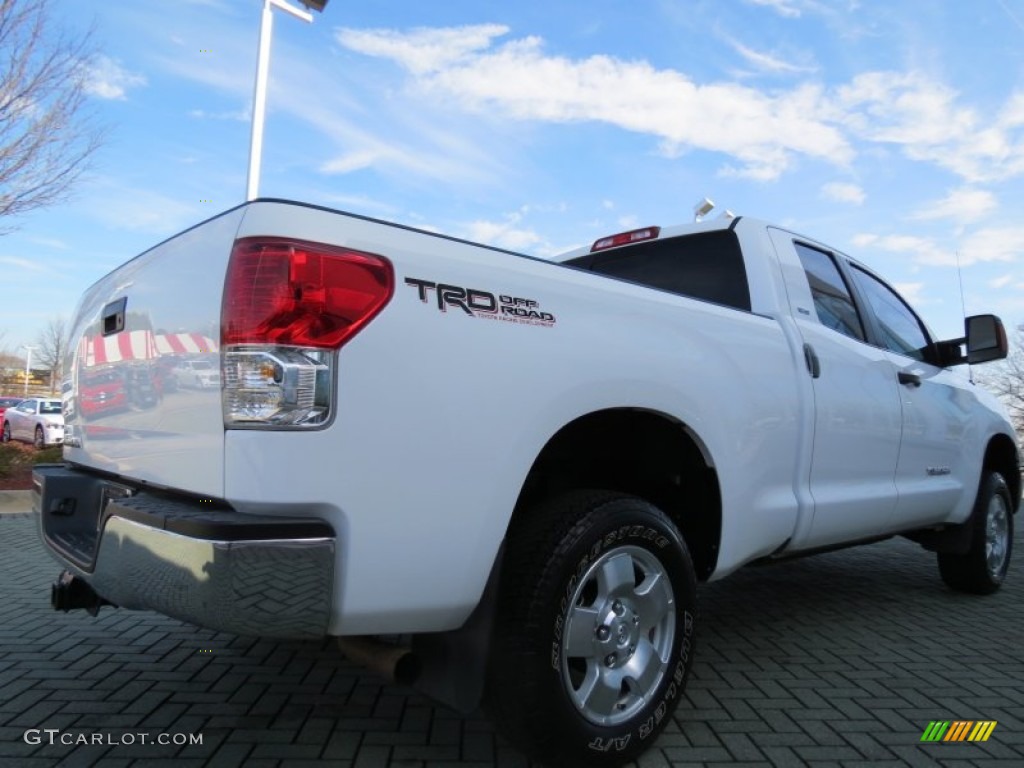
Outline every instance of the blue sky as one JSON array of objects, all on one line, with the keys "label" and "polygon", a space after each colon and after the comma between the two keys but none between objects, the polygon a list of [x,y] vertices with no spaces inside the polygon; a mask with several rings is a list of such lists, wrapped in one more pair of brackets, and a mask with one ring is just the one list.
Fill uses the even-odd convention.
[{"label": "blue sky", "polygon": [[[687,222],[702,195],[737,213],[767,219],[815,237],[865,262],[899,287],[941,337],[959,336],[963,321],[956,266],[959,253],[967,313],[995,311],[1009,324],[1024,322],[1024,0],[903,0],[897,3],[840,0],[613,0],[522,2],[389,0],[333,0],[311,26],[276,11],[261,194],[303,200],[546,256],[627,228]],[[90,73],[90,107],[109,130],[107,142],[70,202],[20,218],[17,232],[0,237],[0,327],[8,350],[33,341],[50,317],[71,315],[80,292],[106,272],[165,237],[244,199],[260,0],[149,0],[133,3],[55,1],[67,30],[93,29],[100,53]]]}]

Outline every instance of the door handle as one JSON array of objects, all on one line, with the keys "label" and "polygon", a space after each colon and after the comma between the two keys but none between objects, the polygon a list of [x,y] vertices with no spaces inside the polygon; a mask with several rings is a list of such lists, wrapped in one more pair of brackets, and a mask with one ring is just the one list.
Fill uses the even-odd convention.
[{"label": "door handle", "polygon": [[920,375],[905,371],[900,371],[898,374],[898,380],[901,385],[906,385],[912,387],[919,387],[922,383]]},{"label": "door handle", "polygon": [[811,344],[805,343],[803,347],[805,361],[808,371],[812,378],[816,379],[820,377],[820,362]]},{"label": "door handle", "polygon": [[102,335],[105,337],[119,333],[124,330],[126,318],[126,307],[127,297],[123,297],[107,304],[102,311]]}]

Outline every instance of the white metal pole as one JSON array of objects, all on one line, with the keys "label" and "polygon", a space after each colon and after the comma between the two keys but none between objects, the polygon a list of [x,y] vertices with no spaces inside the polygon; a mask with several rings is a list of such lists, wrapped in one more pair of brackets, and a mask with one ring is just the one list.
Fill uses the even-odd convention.
[{"label": "white metal pole", "polygon": [[264,0],[261,20],[256,77],[254,91],[251,138],[246,201],[252,201],[258,197],[258,193],[267,86],[273,19],[271,0]]},{"label": "white metal pole", "polygon": [[28,354],[27,354],[25,371],[24,392],[24,397],[28,398],[28,389],[32,352],[35,347],[25,345],[23,348],[27,350]]},{"label": "white metal pole", "polygon": [[282,0],[264,0],[261,19],[256,78],[254,88],[253,108],[250,151],[247,185],[246,200],[251,201],[258,197],[264,125],[273,21],[272,6],[309,23],[313,22],[312,14],[292,6]]}]

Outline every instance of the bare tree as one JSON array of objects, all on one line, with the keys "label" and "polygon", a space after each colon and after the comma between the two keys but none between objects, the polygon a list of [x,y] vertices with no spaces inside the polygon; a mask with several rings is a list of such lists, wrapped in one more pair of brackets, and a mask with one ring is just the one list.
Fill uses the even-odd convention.
[{"label": "bare tree", "polygon": [[39,333],[36,343],[36,358],[40,367],[44,368],[50,372],[50,391],[56,390],[56,383],[62,375],[63,360],[67,344],[67,329],[65,320],[61,317],[54,317],[49,320],[46,327]]},{"label": "bare tree", "polygon": [[1000,363],[976,370],[976,377],[979,382],[1002,400],[1006,407],[1012,422],[1019,435],[1024,436],[1024,323],[1017,326],[1015,337],[1009,356]]},{"label": "bare tree", "polygon": [[[0,0],[0,217],[7,218],[64,200],[101,142],[101,132],[85,113],[87,63],[92,54],[90,34],[73,39],[53,28],[48,15],[48,0]],[[5,225],[0,232],[13,228]]]}]

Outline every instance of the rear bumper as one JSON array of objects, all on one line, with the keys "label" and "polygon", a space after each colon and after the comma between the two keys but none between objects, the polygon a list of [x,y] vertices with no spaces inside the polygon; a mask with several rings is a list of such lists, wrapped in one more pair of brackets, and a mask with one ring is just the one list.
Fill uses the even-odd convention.
[{"label": "rear bumper", "polygon": [[62,465],[42,465],[34,471],[33,508],[39,513],[42,538],[51,554],[64,567],[88,583],[99,596],[118,607],[150,610],[213,629],[247,635],[287,638],[323,637],[330,621],[336,542],[333,528],[319,519],[243,515],[210,501],[172,499],[134,491],[91,474]]}]

